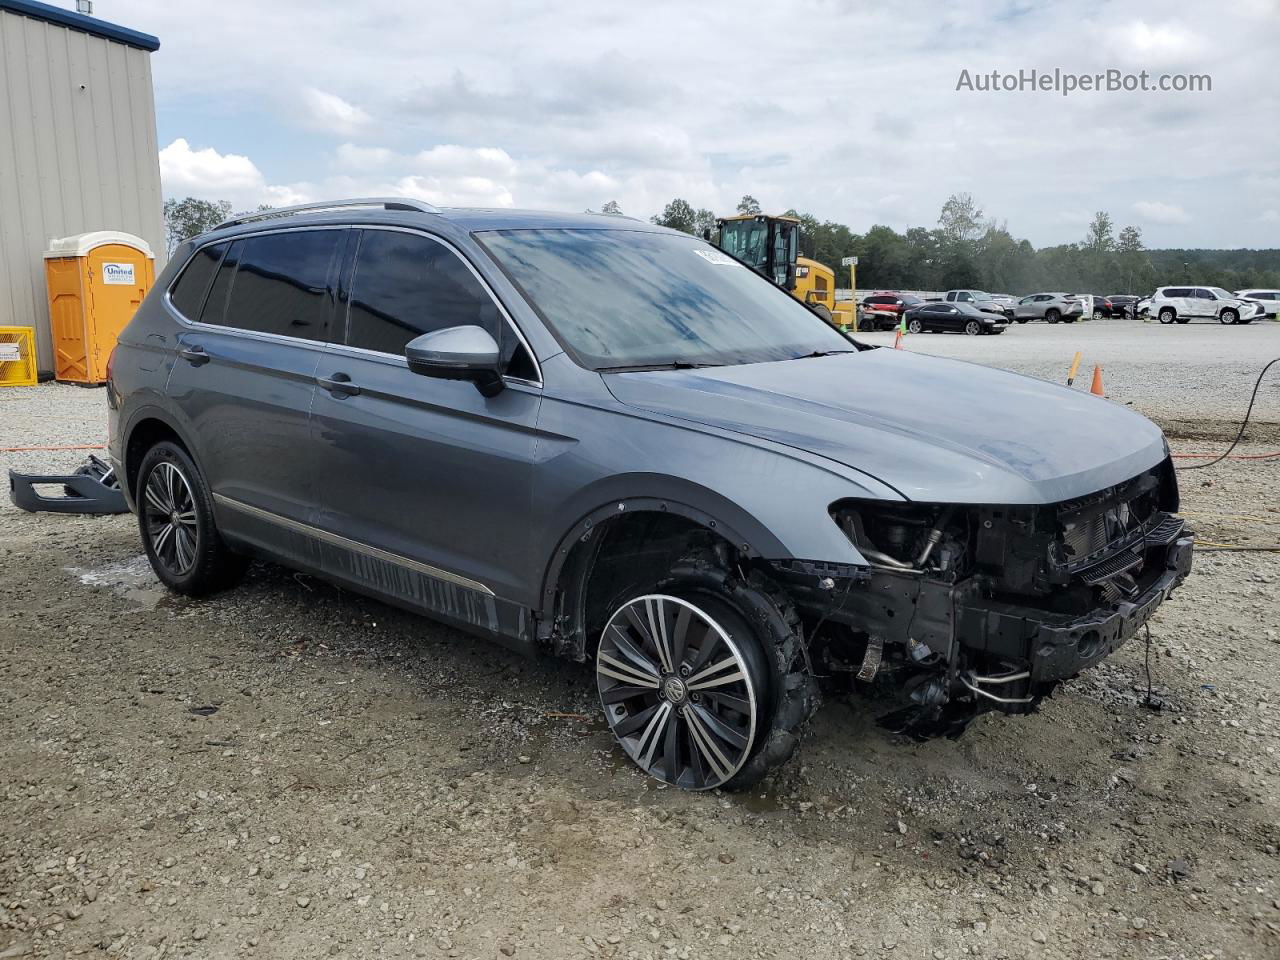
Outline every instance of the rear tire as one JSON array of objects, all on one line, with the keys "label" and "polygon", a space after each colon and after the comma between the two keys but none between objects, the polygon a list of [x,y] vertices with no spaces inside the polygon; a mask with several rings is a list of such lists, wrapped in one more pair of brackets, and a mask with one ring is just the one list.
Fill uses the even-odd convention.
[{"label": "rear tire", "polygon": [[148,450],[139,468],[135,496],[140,534],[146,554],[157,577],[171,590],[189,596],[203,596],[231,586],[240,579],[248,565],[248,559],[232,551],[222,539],[215,525],[210,490],[190,456],[180,445],[163,440]]},{"label": "rear tire", "polygon": [[1171,308],[1162,308],[1158,314],[1158,319],[1161,324],[1170,324],[1174,322],[1176,318],[1176,312]]},{"label": "rear tire", "polygon": [[831,311],[823,304],[817,304],[812,307],[814,312],[818,314],[821,318],[829,324],[833,324],[833,317]]},{"label": "rear tire", "polygon": [[[606,721],[626,753],[644,772],[661,781],[688,790],[743,789],[753,785],[790,758],[799,742],[799,729],[819,705],[816,683],[805,668],[798,617],[791,605],[756,578],[744,583],[712,563],[692,560],[674,569],[671,576],[649,589],[629,591],[617,604],[600,638],[596,660],[597,684]],[[666,645],[657,646],[665,631]]]}]

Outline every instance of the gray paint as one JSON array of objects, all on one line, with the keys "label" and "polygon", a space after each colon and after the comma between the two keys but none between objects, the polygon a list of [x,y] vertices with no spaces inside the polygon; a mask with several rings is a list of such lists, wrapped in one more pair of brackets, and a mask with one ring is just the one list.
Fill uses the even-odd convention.
[{"label": "gray paint", "polygon": [[[182,247],[123,335],[115,366],[111,455],[128,479],[127,439],[143,419],[160,418],[183,438],[214,491],[256,511],[217,510],[218,527],[232,540],[383,596],[490,632],[494,609],[509,640],[528,627],[522,611],[550,614],[547,580],[566,548],[602,518],[629,510],[670,510],[714,526],[750,556],[865,567],[866,561],[828,514],[831,503],[848,498],[955,503],[1049,504],[1096,492],[1161,463],[1167,452],[1158,428],[1120,406],[1040,381],[970,364],[887,350],[701,370],[600,375],[573,362],[471,233],[520,225],[651,231],[660,228],[615,218],[447,210],[438,214],[373,212],[304,215],[216,231]],[[186,322],[172,307],[164,291],[196,247],[227,237],[323,225],[413,229],[442,239],[472,265],[537,356],[542,383],[509,380],[506,391],[487,399],[471,383],[418,376],[398,357]],[[485,585],[495,596],[496,608],[461,600],[456,590],[396,592],[400,578],[343,551],[337,537],[368,545],[413,570],[432,566]],[[361,393],[338,397],[317,383],[338,373],[348,374]],[[178,350],[199,346],[208,353],[197,365],[180,358]],[[304,523],[334,536],[297,535]],[[281,522],[261,523],[264,510]]]},{"label": "gray paint", "polygon": [[142,48],[0,8],[0,150],[0,324],[35,327],[40,371],[51,371],[53,366],[47,297],[42,256],[50,240],[93,230],[120,230],[140,236],[150,244],[162,267],[165,245],[150,53]]}]

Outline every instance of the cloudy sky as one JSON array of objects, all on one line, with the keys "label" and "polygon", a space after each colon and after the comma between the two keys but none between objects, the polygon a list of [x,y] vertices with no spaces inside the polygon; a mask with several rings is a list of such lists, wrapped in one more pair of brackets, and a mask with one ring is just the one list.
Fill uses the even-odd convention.
[{"label": "cloudy sky", "polygon": [[[648,217],[675,195],[720,213],[750,192],[769,210],[795,208],[863,230],[874,224],[932,226],[948,193],[969,190],[988,214],[1039,246],[1080,239],[1094,210],[1142,227],[1148,246],[1280,247],[1280,0],[1086,0],[1078,3],[825,0],[540,3],[256,0],[96,0],[95,15],[161,37],[153,63],[165,194],[230,200],[236,209],[341,196],[403,194],[451,205],[494,205],[579,210],[617,200],[628,215]],[[1107,70],[1212,76],[1209,92],[985,92],[956,89],[962,75],[1056,69],[1085,75]]]}]

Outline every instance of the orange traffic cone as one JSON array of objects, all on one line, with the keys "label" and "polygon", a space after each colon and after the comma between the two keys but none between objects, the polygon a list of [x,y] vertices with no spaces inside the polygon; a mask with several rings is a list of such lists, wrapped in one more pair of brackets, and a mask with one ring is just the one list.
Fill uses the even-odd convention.
[{"label": "orange traffic cone", "polygon": [[1092,384],[1090,390],[1091,394],[1105,397],[1105,393],[1102,382],[1101,367],[1095,364],[1093,375]]},{"label": "orange traffic cone", "polygon": [[894,345],[894,349],[902,350],[902,343],[903,335],[900,326],[896,331]]}]

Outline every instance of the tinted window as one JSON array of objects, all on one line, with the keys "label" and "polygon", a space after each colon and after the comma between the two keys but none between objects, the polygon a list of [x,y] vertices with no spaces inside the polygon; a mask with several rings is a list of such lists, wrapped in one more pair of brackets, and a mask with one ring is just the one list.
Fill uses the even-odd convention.
[{"label": "tinted window", "polygon": [[205,297],[214,274],[229,244],[225,242],[204,247],[195,253],[171,291],[170,298],[173,305],[182,315],[189,319],[198,319]]},{"label": "tinted window", "polygon": [[1163,293],[1164,297],[1169,298],[1179,298],[1191,296],[1191,291],[1187,288],[1167,288]]},{"label": "tinted window", "polygon": [[948,314],[954,311],[954,308],[943,304],[935,304],[923,308],[925,312],[936,314]]},{"label": "tinted window", "polygon": [[244,241],[234,241],[222,261],[198,319],[203,323],[223,324],[226,304],[231,287],[239,257],[244,245]]},{"label": "tinted window", "polygon": [[894,302],[893,298],[882,296],[867,297],[864,302],[872,305],[886,304]]},{"label": "tinted window", "polygon": [[498,307],[467,266],[454,253],[440,243],[420,235],[393,231],[365,231],[361,239],[350,301],[347,340],[348,345],[402,356],[406,344],[420,334],[456,326],[477,325],[489,331],[497,340],[501,340]]},{"label": "tinted window", "polygon": [[[339,230],[303,230],[250,237],[236,243],[238,262],[222,323],[239,329],[316,340],[326,339],[332,303],[330,277],[344,234]],[[212,293],[209,306],[215,305]]]},{"label": "tinted window", "polygon": [[1208,290],[1201,288],[1197,288],[1195,291],[1195,296],[1200,299],[1212,300],[1216,298]]}]

